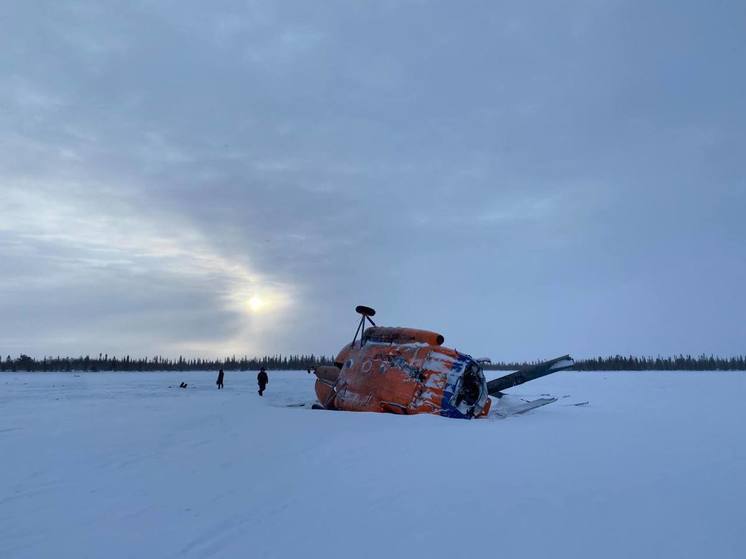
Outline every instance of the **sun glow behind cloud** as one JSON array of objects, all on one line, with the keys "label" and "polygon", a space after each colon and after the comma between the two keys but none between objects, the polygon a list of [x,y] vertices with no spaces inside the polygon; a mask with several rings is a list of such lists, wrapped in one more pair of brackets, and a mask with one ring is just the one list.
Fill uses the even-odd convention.
[{"label": "sun glow behind cloud", "polygon": [[259,312],[266,307],[266,301],[261,297],[257,295],[250,297],[248,303],[249,309],[253,312]]},{"label": "sun glow behind cloud", "polygon": [[235,308],[239,308],[245,313],[254,316],[262,316],[264,321],[275,315],[283,314],[292,304],[292,300],[291,292],[287,286],[283,289],[273,286],[268,283],[263,285],[256,282],[254,284],[244,289],[238,289],[228,297],[231,307]]},{"label": "sun glow behind cloud", "polygon": [[[0,225],[0,231],[19,239],[23,243],[42,243],[54,248],[58,284],[79,285],[101,282],[115,282],[124,277],[137,277],[136,286],[164,285],[193,294],[194,304],[175,309],[163,302],[163,308],[147,293],[141,293],[146,298],[151,297],[153,315],[167,323],[174,311],[190,314],[193,319],[200,313],[206,324],[218,324],[208,336],[198,333],[177,337],[153,323],[137,325],[153,339],[153,350],[163,354],[204,354],[214,355],[263,353],[262,342],[279,326],[293,299],[294,287],[280,283],[255,270],[243,259],[224,254],[206,239],[195,226],[175,216],[144,211],[132,200],[123,198],[111,199],[103,188],[68,184],[37,183],[32,186],[19,182],[4,189],[1,197],[3,205],[14,210]],[[215,331],[229,328],[229,334],[219,339]],[[48,274],[35,280],[40,284],[51,279]],[[212,312],[204,307],[210,300],[215,302]],[[261,323],[254,320],[261,314]]]}]

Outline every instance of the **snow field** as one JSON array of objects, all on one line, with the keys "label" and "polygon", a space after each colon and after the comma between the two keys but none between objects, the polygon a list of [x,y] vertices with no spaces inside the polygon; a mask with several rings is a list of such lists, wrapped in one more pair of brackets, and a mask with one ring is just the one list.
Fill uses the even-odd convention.
[{"label": "snow field", "polygon": [[[559,373],[510,390],[517,397],[559,396],[559,401],[519,416],[468,421],[435,417],[314,411],[290,406],[314,400],[312,374],[272,371],[265,399],[256,394],[255,373],[226,372],[225,391],[215,389],[215,373],[5,373],[0,375],[0,558],[89,557],[467,557],[694,557],[741,558],[746,544],[743,515],[746,489],[746,376],[742,373]],[[177,388],[182,380],[190,384],[187,390]]]}]

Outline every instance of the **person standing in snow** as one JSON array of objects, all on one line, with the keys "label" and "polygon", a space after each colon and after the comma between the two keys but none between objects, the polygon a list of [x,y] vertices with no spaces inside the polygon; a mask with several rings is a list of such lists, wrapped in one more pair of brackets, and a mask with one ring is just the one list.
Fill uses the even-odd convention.
[{"label": "person standing in snow", "polygon": [[257,379],[259,387],[258,394],[263,397],[263,393],[268,382],[268,376],[264,367],[262,367],[257,375]]},{"label": "person standing in snow", "polygon": [[223,389],[224,373],[223,369],[220,369],[217,378],[216,382],[218,389]]}]

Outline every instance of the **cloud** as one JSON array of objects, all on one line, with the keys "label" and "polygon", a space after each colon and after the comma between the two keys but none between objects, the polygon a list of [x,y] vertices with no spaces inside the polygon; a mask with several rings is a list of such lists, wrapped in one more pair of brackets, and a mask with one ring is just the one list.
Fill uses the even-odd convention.
[{"label": "cloud", "polygon": [[[735,298],[746,276],[738,241],[746,232],[737,209],[743,205],[744,78],[732,70],[745,55],[735,6],[704,9],[686,1],[675,9],[610,2],[530,5],[478,2],[467,9],[444,2],[285,3],[255,2],[136,2],[114,7],[88,2],[17,4],[4,8],[14,28],[0,39],[0,196],[0,258],[9,264],[0,272],[0,308],[14,320],[0,323],[0,346],[30,353],[75,353],[104,344],[113,352],[333,352],[348,336],[356,303],[375,305],[385,322],[441,329],[461,349],[508,359],[527,359],[570,351],[583,355],[608,352],[739,351],[743,330],[731,320],[743,307]],[[720,295],[689,320],[681,302],[716,289]],[[707,279],[689,263],[704,262],[726,280]],[[662,315],[679,318],[661,335]],[[716,316],[723,328],[704,320]]]},{"label": "cloud", "polygon": [[[149,332],[161,345],[148,344],[152,351],[177,349],[193,354],[208,347],[207,339],[213,342],[212,351],[259,351],[252,312],[247,302],[253,297],[261,295],[276,317],[282,314],[292,302],[294,288],[253,271],[245,258],[228,258],[215,249],[199,231],[167,212],[148,210],[115,188],[100,189],[50,180],[46,184],[55,183],[53,189],[20,181],[18,186],[6,186],[1,200],[10,213],[0,226],[0,237],[6,258],[16,262],[0,281],[6,295],[20,294],[31,300],[18,306],[9,296],[5,306],[6,315],[18,317],[20,323],[30,327],[24,334],[32,336],[40,321],[29,319],[28,308],[33,305],[41,315],[65,309],[73,316],[86,321],[88,328],[57,323],[58,329],[79,332],[80,339],[109,333],[100,343],[118,347],[123,339],[133,338],[132,329],[111,327],[137,321],[135,338]],[[60,291],[72,299],[59,303],[51,293]]]}]

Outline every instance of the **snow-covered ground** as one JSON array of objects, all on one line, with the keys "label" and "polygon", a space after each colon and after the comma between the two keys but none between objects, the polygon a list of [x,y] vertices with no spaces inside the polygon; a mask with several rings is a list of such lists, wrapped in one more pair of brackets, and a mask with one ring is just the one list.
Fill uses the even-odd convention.
[{"label": "snow-covered ground", "polygon": [[[746,373],[562,373],[513,389],[515,394],[534,397],[547,392],[561,397],[557,402],[519,416],[470,421],[433,417],[315,411],[284,406],[313,400],[313,377],[303,372],[273,372],[265,399],[256,394],[255,373],[227,373],[225,391],[216,390],[213,373],[0,374],[0,558],[261,557],[444,557],[741,558],[746,550]],[[190,384],[186,391],[176,387],[181,380]]]}]

